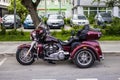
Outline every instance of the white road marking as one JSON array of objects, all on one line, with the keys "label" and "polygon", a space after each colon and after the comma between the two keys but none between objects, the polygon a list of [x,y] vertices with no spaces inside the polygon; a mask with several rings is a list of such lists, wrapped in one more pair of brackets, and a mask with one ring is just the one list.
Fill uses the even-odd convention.
[{"label": "white road marking", "polygon": [[96,78],[82,78],[80,79],[75,79],[78,80],[99,80]]},{"label": "white road marking", "polygon": [[0,66],[2,66],[2,65],[7,59],[8,58],[4,58],[1,62],[0,60]]},{"label": "white road marking", "polygon": [[31,79],[34,80],[57,80],[55,79]]},{"label": "white road marking", "polygon": [[117,79],[120,80],[120,78]]}]

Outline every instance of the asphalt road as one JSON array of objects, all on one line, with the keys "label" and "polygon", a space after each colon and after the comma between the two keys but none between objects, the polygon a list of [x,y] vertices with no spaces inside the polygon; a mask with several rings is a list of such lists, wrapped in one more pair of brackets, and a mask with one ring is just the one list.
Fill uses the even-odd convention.
[{"label": "asphalt road", "polygon": [[21,65],[16,61],[15,56],[8,55],[4,56],[1,55],[0,58],[0,80],[120,80],[120,54],[106,54],[105,56],[105,60],[99,63],[100,62],[95,62],[94,66],[90,67],[92,68],[82,69],[77,67],[73,64],[68,61],[61,62],[57,62],[57,64],[50,64],[41,60],[39,60],[32,64],[33,65],[25,66]]}]

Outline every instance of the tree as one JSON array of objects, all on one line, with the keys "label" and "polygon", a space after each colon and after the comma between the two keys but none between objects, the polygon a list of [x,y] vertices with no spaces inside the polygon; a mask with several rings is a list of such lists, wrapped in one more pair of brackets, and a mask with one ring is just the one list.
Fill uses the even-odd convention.
[{"label": "tree", "polygon": [[113,7],[116,6],[116,5],[120,7],[120,0],[105,0],[107,1],[99,0],[93,0],[93,3],[96,2],[100,3],[101,1],[107,3],[105,4],[109,7]]},{"label": "tree", "polygon": [[[20,0],[16,0],[16,10],[17,14],[21,17],[22,21],[23,21],[28,13],[28,10],[22,5]],[[14,0],[11,0],[11,3],[9,7],[8,8],[9,11],[12,15],[14,12]]]},{"label": "tree", "polygon": [[112,7],[116,6],[116,5],[120,7],[120,0],[107,0],[107,2],[106,3],[108,7]]},{"label": "tree", "polygon": [[40,22],[40,20],[37,13],[37,7],[41,0],[33,0],[35,1],[31,0],[21,0],[21,2],[26,8],[29,12],[29,14],[30,14],[32,19],[35,26],[36,28],[37,26]]}]

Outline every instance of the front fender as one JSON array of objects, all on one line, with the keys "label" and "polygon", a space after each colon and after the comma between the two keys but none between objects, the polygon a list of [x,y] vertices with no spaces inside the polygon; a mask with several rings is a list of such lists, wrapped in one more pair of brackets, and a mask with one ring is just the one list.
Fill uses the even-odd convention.
[{"label": "front fender", "polygon": [[94,55],[95,59],[100,60],[99,54],[98,53],[95,48],[95,47],[92,46],[87,44],[81,44],[79,45],[71,52],[70,57],[73,59],[76,53],[79,49],[88,49],[88,48],[92,50],[94,52],[93,57]]},{"label": "front fender", "polygon": [[17,49],[28,48],[30,48],[31,45],[29,44],[21,44],[23,45],[19,45]]}]

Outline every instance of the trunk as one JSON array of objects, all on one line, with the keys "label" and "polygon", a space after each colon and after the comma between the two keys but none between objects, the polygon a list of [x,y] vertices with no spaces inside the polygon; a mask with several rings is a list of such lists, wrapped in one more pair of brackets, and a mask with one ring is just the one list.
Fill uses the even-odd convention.
[{"label": "trunk", "polygon": [[40,22],[40,20],[37,13],[37,10],[31,7],[31,9],[29,9],[30,14],[32,19],[35,26],[36,28]]},{"label": "trunk", "polygon": [[29,13],[30,14],[32,19],[35,26],[36,28],[37,26],[40,22],[40,20],[37,13],[37,7],[40,1],[41,0],[36,0],[36,2],[34,4],[32,0],[22,0],[21,3],[28,9]]}]

